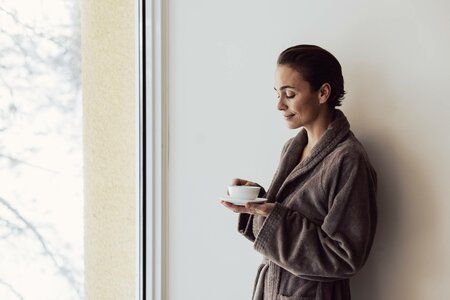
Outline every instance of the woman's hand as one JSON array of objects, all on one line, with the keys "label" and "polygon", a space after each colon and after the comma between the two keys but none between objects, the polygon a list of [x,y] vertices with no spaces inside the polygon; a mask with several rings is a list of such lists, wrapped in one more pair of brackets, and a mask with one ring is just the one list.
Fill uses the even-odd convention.
[{"label": "woman's hand", "polygon": [[275,205],[274,203],[265,203],[261,204],[253,203],[248,203],[244,206],[241,206],[235,205],[229,202],[223,201],[221,201],[222,204],[229,209],[236,213],[245,213],[254,215],[258,215],[262,216],[267,217],[273,209]]},{"label": "woman's hand", "polygon": [[[249,186],[258,186],[258,184],[247,180],[238,178],[233,178],[230,185],[233,186],[240,186],[244,185]],[[228,195],[228,191],[227,189],[227,193]]]}]

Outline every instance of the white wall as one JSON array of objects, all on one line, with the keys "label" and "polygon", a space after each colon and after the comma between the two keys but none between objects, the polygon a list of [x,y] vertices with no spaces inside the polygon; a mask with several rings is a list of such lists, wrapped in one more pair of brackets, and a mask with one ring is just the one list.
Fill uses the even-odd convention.
[{"label": "white wall", "polygon": [[379,226],[373,251],[365,269],[352,281],[353,299],[377,300],[420,299],[447,299],[450,295],[450,183],[450,138],[450,100],[448,94],[450,83],[450,34],[450,1],[394,1],[390,0],[368,1],[236,1],[171,0],[169,7],[170,180],[169,295],[171,300],[186,299],[250,299],[256,267],[261,258],[249,242],[237,233],[237,216],[222,207],[218,201],[232,177],[241,177],[256,181],[267,187],[275,170],[283,142],[298,131],[289,131],[276,108],[273,80],[276,56],[288,46],[301,43],[319,44],[330,51],[341,61],[348,94],[343,106],[354,131],[365,146],[379,175]]}]

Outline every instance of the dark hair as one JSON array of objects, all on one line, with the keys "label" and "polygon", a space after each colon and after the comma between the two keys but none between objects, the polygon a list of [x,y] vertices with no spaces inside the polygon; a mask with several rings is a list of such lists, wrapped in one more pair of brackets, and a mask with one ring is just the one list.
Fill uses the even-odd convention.
[{"label": "dark hair", "polygon": [[337,59],[332,54],[320,47],[313,45],[297,45],[284,50],[279,56],[277,62],[278,65],[287,65],[301,74],[304,80],[308,82],[314,91],[318,91],[321,86],[325,83],[329,83],[331,87],[331,93],[328,100],[328,104],[330,109],[340,105],[345,93],[344,88],[344,83],[341,66]]}]

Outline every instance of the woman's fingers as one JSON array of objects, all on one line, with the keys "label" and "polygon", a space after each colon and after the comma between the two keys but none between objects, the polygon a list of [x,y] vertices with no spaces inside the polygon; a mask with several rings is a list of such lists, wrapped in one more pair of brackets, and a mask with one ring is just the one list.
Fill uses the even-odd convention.
[{"label": "woman's fingers", "polygon": [[262,204],[248,203],[244,206],[241,206],[235,205],[229,202],[223,201],[221,201],[222,204],[229,209],[236,213],[245,213],[254,215],[258,215],[265,216],[269,215],[275,205],[274,203],[266,203]]},{"label": "woman's fingers", "polygon": [[273,209],[275,205],[274,203],[268,203],[258,204],[252,203],[248,203],[244,206],[250,211],[251,214],[264,216],[268,216]]},{"label": "woman's fingers", "polygon": [[257,184],[253,182],[243,179],[239,178],[236,178],[232,179],[230,186],[231,185],[243,185],[256,186]]},{"label": "woman's fingers", "polygon": [[235,205],[229,202],[223,201],[222,199],[221,203],[226,207],[236,213],[249,213],[249,211],[245,206],[241,206]]},{"label": "woman's fingers", "polygon": [[232,178],[231,184],[232,186],[237,185],[245,185],[247,182],[247,180],[242,179],[238,178],[234,178],[233,180]]}]

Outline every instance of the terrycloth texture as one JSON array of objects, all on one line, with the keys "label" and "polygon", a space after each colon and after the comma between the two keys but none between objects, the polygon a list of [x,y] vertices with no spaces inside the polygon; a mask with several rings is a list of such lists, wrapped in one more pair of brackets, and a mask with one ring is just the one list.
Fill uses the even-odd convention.
[{"label": "terrycloth texture", "polygon": [[245,214],[239,216],[238,230],[246,237],[254,243],[254,249],[264,255],[264,261],[257,276],[254,294],[257,300],[295,299],[308,300],[350,300],[349,280],[364,264],[368,256],[374,237],[377,219],[376,202],[376,173],[370,163],[365,150],[352,133],[347,119],[340,110],[335,110],[335,118],[307,158],[300,162],[301,153],[307,142],[307,133],[303,128],[295,137],[288,140],[283,149],[280,164],[270,187],[264,196],[277,205],[267,218]]}]

